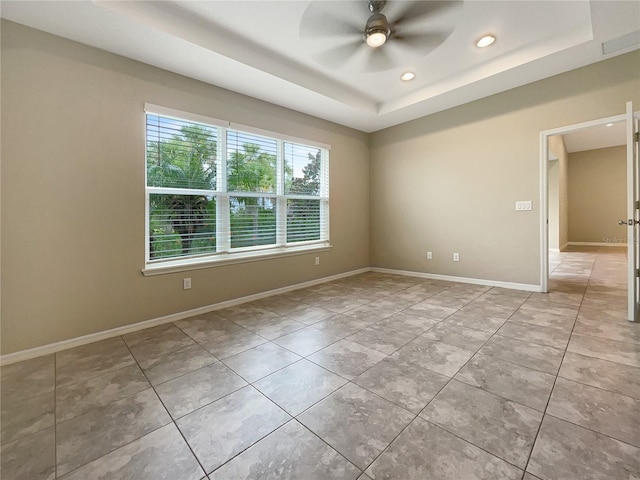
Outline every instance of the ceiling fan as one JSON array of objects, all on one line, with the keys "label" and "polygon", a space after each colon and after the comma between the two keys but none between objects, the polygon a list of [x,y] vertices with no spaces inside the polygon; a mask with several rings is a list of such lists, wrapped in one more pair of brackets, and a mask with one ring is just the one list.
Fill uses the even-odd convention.
[{"label": "ceiling fan", "polygon": [[300,37],[316,41],[321,40],[334,45],[315,55],[316,60],[322,64],[335,68],[345,66],[355,56],[366,57],[364,70],[368,72],[387,70],[399,65],[411,58],[415,59],[425,56],[446,40],[455,28],[455,16],[449,13],[462,5],[462,0],[404,1],[369,0],[367,1],[312,1],[304,13],[300,25]]}]

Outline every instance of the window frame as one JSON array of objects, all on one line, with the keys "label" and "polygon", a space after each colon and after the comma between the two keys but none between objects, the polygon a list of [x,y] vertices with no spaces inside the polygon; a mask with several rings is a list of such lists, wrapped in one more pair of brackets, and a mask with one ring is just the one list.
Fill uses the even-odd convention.
[{"label": "window frame", "polygon": [[[146,276],[220,266],[323,251],[331,250],[330,235],[329,157],[331,146],[323,143],[234,123],[210,117],[146,103],[144,107],[145,169],[145,233],[144,266],[142,273]],[[147,154],[149,142],[147,122],[148,114],[177,120],[196,123],[217,130],[216,169],[216,181],[215,190],[148,186]],[[216,204],[215,232],[217,248],[214,252],[166,258],[152,259],[150,237],[151,212],[150,197],[155,194],[202,195],[215,198]],[[227,134],[231,130],[276,141],[276,192],[229,191],[227,187],[227,163],[228,157]],[[231,247],[231,201],[232,197],[265,197],[274,199],[276,222],[276,237],[275,244],[238,247]],[[320,150],[320,182],[318,195],[287,194],[285,190],[285,143]],[[319,201],[320,236],[318,240],[287,242],[287,200],[310,200]]]}]

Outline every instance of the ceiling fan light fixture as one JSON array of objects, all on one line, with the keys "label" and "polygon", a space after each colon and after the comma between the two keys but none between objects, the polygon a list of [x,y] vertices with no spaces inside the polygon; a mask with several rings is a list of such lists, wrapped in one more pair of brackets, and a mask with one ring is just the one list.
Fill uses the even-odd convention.
[{"label": "ceiling fan light fixture", "polygon": [[387,41],[391,32],[387,19],[384,15],[378,12],[374,12],[369,18],[366,25],[364,35],[367,45],[374,48],[379,47]]},{"label": "ceiling fan light fixture", "polygon": [[487,34],[483,36],[478,40],[477,39],[476,46],[479,48],[485,48],[491,45],[496,41],[496,37],[491,34]]},{"label": "ceiling fan light fixture", "polygon": [[405,72],[400,76],[401,80],[407,82],[412,80],[416,77],[415,73],[408,71],[409,72]]},{"label": "ceiling fan light fixture", "polygon": [[367,33],[366,38],[366,42],[369,46],[374,48],[382,46],[387,40],[387,32],[378,30]]}]

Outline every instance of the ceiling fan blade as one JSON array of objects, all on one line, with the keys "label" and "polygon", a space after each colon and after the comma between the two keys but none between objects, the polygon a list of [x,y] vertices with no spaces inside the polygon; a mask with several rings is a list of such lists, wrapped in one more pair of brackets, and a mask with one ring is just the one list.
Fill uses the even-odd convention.
[{"label": "ceiling fan blade", "polygon": [[315,56],[316,60],[320,63],[328,67],[337,68],[341,67],[349,61],[358,51],[364,44],[363,40],[359,39],[357,40],[353,40],[345,44],[330,48]]},{"label": "ceiling fan blade", "polygon": [[361,5],[360,2],[310,2],[301,19],[299,30],[299,34],[301,38],[320,38],[361,37],[368,12],[365,5]]},{"label": "ceiling fan blade", "polygon": [[378,72],[388,70],[395,66],[392,55],[390,53],[389,45],[386,44],[377,48],[366,47],[369,49],[369,57],[366,64],[365,71],[368,72]]},{"label": "ceiling fan blade", "polygon": [[432,16],[439,13],[462,6],[462,0],[444,0],[440,1],[415,1],[411,2],[407,1],[397,2],[398,4],[402,4],[403,6],[399,13],[395,15],[392,24],[393,26],[400,25],[405,25],[423,20],[426,17]]},{"label": "ceiling fan blade", "polygon": [[401,35],[393,35],[391,41],[403,47],[408,47],[415,51],[419,51],[425,55],[429,53],[440,45],[454,32],[452,28],[449,32],[408,33]]}]

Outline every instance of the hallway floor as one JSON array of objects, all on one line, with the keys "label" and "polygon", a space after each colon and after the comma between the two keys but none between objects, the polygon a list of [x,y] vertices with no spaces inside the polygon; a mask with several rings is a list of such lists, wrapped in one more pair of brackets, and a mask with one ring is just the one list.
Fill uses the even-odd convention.
[{"label": "hallway floor", "polygon": [[539,479],[614,480],[640,479],[640,325],[626,321],[626,256],[620,249],[552,254],[549,295],[375,273],[364,274],[187,319],[1,368],[1,479],[6,480],[74,479],[197,480],[283,479],[298,480],[384,479],[411,480]]}]

